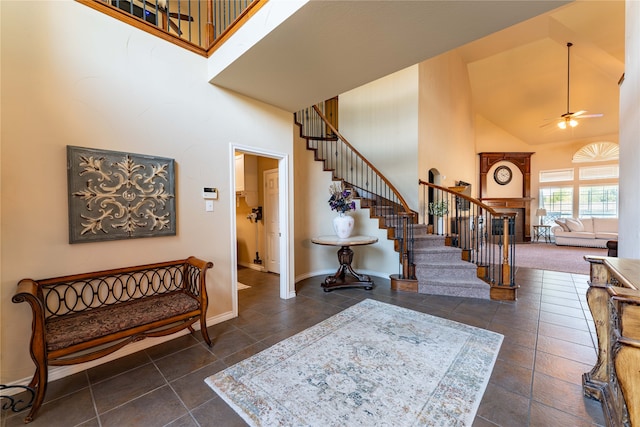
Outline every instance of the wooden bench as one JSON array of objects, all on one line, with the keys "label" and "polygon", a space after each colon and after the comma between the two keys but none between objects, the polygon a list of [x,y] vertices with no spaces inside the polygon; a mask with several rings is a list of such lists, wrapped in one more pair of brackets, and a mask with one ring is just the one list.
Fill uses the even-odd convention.
[{"label": "wooden bench", "polygon": [[26,302],[30,304],[33,316],[30,350],[36,369],[29,387],[35,390],[35,396],[31,410],[25,419],[25,423],[32,421],[44,400],[48,379],[48,366],[70,365],[94,360],[112,353],[128,344],[149,337],[165,336],[187,328],[193,333],[193,324],[200,320],[200,329],[205,342],[211,346],[206,326],[207,297],[206,290],[206,271],[214,265],[193,257],[186,259],[40,280],[24,279],[19,282],[17,292],[12,299],[14,303]]}]

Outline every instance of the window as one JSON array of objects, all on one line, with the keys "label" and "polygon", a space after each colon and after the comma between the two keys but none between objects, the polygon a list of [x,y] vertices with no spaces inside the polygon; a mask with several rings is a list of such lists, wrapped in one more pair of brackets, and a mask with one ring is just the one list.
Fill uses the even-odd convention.
[{"label": "window", "polygon": [[564,169],[562,170],[552,170],[540,171],[539,176],[539,182],[542,183],[548,182],[569,181],[573,181],[574,177],[574,169]]},{"label": "window", "polygon": [[602,161],[611,161],[619,159],[619,147],[617,143],[603,141],[605,142],[598,142],[585,145],[575,153],[572,159],[573,163],[595,162]]},{"label": "window", "polygon": [[611,179],[615,179],[619,178],[619,165],[609,165],[605,166],[583,167],[579,168],[579,179],[582,180]]},{"label": "window", "polygon": [[595,185],[593,186],[580,186],[579,193],[579,213],[581,217],[593,216],[594,217],[618,217],[618,185]]},{"label": "window", "polygon": [[540,188],[540,207],[546,209],[547,215],[545,218],[545,223],[551,223],[556,219],[562,217],[573,217],[573,189],[572,185],[567,187],[554,187]]}]

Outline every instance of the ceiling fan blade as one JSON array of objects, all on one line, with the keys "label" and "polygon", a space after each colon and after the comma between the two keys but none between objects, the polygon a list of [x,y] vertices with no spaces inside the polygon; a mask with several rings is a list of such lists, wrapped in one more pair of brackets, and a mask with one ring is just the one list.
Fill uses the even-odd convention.
[{"label": "ceiling fan blade", "polygon": [[544,128],[546,127],[557,123],[558,119],[552,119],[550,120],[555,120],[547,123],[545,123],[539,126],[540,128]]},{"label": "ceiling fan blade", "polygon": [[582,119],[587,118],[596,118],[601,117],[605,114],[599,113],[598,114],[582,115],[576,118]]},{"label": "ceiling fan blade", "polygon": [[574,117],[580,116],[588,111],[585,110],[581,110],[570,114],[573,118]]}]

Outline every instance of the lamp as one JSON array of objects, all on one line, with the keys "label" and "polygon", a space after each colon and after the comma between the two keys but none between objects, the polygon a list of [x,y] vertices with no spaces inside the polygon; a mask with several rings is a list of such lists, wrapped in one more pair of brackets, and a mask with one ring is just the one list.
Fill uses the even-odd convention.
[{"label": "lamp", "polygon": [[543,219],[541,219],[547,215],[546,209],[542,208],[538,208],[536,211],[536,217],[537,215],[540,219],[539,220],[539,224],[542,225],[543,225]]},{"label": "lamp", "polygon": [[557,124],[560,129],[565,129],[569,126],[570,127],[576,127],[578,124],[577,120],[574,119],[570,116],[566,116],[564,119]]}]

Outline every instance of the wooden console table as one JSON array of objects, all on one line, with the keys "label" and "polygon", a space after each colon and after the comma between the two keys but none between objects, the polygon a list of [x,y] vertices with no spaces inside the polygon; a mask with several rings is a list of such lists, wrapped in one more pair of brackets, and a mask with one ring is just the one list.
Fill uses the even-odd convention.
[{"label": "wooden console table", "polygon": [[352,246],[370,245],[377,242],[378,238],[370,236],[353,236],[346,239],[340,239],[336,236],[320,236],[310,240],[314,243],[320,245],[341,246],[337,253],[339,263],[339,267],[336,273],[332,276],[327,276],[322,286],[326,293],[334,289],[350,287],[363,287],[367,290],[371,290],[374,284],[370,276],[358,273],[352,268],[353,254]]},{"label": "wooden console table", "polygon": [[583,375],[583,388],[585,395],[601,401],[607,426],[640,426],[640,359],[640,260],[607,257],[585,256],[585,260],[590,261],[590,286],[587,292],[587,300],[595,325],[598,342],[597,362],[591,371]]}]

